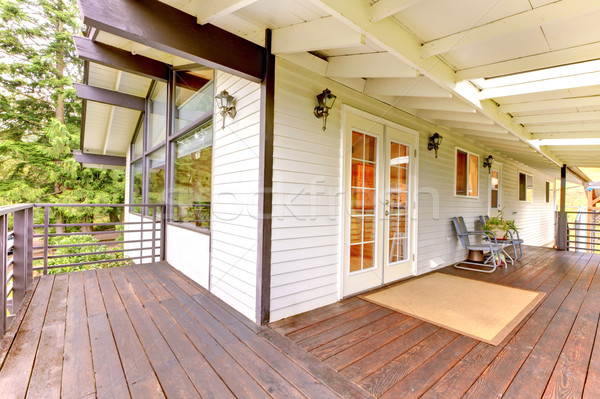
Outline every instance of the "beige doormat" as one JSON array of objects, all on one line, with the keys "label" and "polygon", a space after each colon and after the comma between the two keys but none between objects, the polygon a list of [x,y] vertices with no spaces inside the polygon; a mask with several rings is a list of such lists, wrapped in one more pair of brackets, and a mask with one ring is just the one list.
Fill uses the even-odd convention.
[{"label": "beige doormat", "polygon": [[434,273],[415,278],[382,290],[359,296],[363,299],[436,325],[493,345],[498,345],[543,298],[544,293],[515,288],[439,273]]}]

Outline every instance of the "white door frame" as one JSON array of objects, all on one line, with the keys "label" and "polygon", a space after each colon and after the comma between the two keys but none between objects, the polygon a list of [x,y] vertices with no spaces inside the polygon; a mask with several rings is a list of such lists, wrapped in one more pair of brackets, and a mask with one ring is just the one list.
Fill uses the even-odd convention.
[{"label": "white door frame", "polygon": [[[410,205],[410,216],[412,237],[410,237],[410,256],[412,256],[412,268],[411,275],[416,276],[418,259],[417,252],[418,244],[417,240],[418,234],[418,190],[419,186],[418,179],[419,174],[418,172],[420,140],[419,132],[396,123],[345,104],[342,105],[341,137],[342,137],[340,150],[341,154],[342,170],[340,184],[343,193],[346,189],[346,181],[349,172],[346,167],[347,155],[345,150],[348,144],[348,133],[346,130],[347,114],[349,113],[354,115],[404,132],[413,135],[414,139],[411,145],[413,152],[412,157],[413,161],[410,172],[410,182],[411,182],[409,203]],[[348,224],[347,218],[345,213],[347,205],[347,196],[343,195],[339,205],[339,210],[341,229],[339,246],[341,262],[338,271],[338,299],[343,299],[344,295],[344,276],[346,265],[349,261],[345,248],[347,238],[346,235]]]}]

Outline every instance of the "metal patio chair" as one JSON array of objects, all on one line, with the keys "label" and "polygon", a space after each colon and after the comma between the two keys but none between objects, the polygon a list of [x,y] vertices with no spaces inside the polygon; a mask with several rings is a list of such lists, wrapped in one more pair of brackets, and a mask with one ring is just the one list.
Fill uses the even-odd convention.
[{"label": "metal patio chair", "polygon": [[[487,273],[493,273],[502,263],[502,253],[506,258],[507,256],[512,265],[513,259],[503,250],[509,243],[498,243],[493,232],[475,231],[468,231],[465,224],[463,217],[453,217],[452,221],[459,239],[464,248],[468,250],[487,252],[487,257],[484,262],[476,262],[467,260],[456,263],[452,266],[456,268]],[[481,243],[476,243],[475,237],[481,237]],[[465,264],[479,266],[478,268],[463,266]]]},{"label": "metal patio chair", "polygon": [[[509,237],[507,238],[507,242],[512,246],[514,255],[512,258],[516,260],[520,259],[523,255],[522,245],[524,242],[519,236],[518,230],[514,229],[508,229]],[[483,231],[485,225],[489,219],[489,216],[483,215],[479,217],[481,225]]]}]

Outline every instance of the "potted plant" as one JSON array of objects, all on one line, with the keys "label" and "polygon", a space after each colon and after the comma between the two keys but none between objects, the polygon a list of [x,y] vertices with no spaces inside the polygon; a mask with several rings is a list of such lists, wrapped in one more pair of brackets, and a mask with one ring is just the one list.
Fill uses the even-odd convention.
[{"label": "potted plant", "polygon": [[488,231],[493,232],[497,239],[504,239],[509,238],[509,230],[517,230],[514,220],[508,220],[504,219],[502,210],[497,215],[489,218],[489,219],[483,227],[484,231]]}]

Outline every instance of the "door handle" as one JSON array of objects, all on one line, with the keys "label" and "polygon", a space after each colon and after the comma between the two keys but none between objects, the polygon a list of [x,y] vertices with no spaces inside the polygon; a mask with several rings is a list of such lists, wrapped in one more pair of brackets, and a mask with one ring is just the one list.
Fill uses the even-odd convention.
[{"label": "door handle", "polygon": [[384,216],[389,216],[389,211],[387,210],[385,210],[384,214],[386,215]]}]

